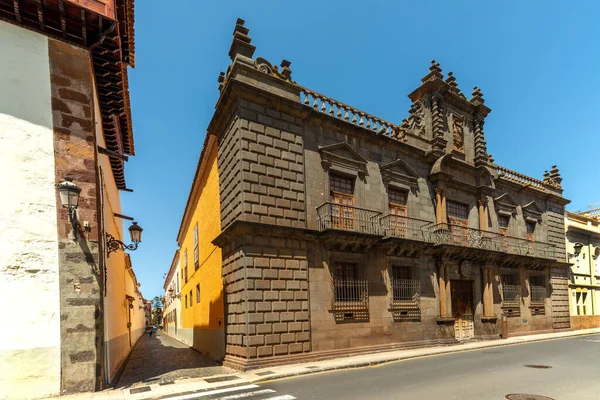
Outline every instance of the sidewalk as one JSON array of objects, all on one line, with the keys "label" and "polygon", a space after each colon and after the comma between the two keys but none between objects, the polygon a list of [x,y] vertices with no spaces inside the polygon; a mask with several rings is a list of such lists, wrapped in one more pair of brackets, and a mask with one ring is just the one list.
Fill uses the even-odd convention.
[{"label": "sidewalk", "polygon": [[209,390],[215,390],[234,385],[247,385],[264,381],[303,375],[318,372],[378,365],[421,357],[512,345],[570,337],[580,336],[600,333],[600,328],[584,330],[513,337],[505,339],[472,342],[450,346],[422,348],[418,349],[393,351],[388,352],[347,357],[323,361],[313,362],[260,369],[242,373],[223,368],[226,372],[210,378],[197,378],[176,380],[171,384],[149,382],[144,386],[110,390],[100,392],[61,397],[61,399],[76,400],[83,399],[106,400],[130,399],[139,400],[168,397],[172,395],[199,393]]}]

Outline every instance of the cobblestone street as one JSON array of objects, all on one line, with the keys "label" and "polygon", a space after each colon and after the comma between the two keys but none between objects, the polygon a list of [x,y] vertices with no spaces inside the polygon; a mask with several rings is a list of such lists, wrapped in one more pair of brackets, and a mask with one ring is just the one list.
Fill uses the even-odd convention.
[{"label": "cobblestone street", "polygon": [[225,368],[185,345],[164,334],[158,333],[156,337],[149,337],[147,333],[141,337],[133,350],[130,358],[122,374],[115,387],[118,388],[133,387],[141,385],[172,382],[179,379],[204,377],[234,373],[231,369]]}]

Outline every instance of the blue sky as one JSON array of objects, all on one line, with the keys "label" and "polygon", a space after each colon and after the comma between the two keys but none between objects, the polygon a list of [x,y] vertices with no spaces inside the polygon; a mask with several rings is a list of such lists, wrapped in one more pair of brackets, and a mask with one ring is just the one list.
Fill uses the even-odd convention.
[{"label": "blue sky", "polygon": [[262,56],[277,65],[284,58],[292,62],[293,77],[297,83],[397,124],[406,116],[410,104],[407,95],[418,86],[432,59],[438,60],[445,74],[452,70],[462,91],[470,97],[473,86],[481,87],[491,112],[484,127],[489,151],[499,164],[541,180],[543,172],[557,163],[563,177],[564,195],[572,201],[567,210],[583,210],[591,203],[600,202],[595,151],[599,146],[600,104],[599,54],[600,32],[600,1],[513,1],[493,2],[471,1],[304,1],[300,2],[179,0],[173,3],[160,0],[136,1],[136,68],[129,71],[136,153],[126,165],[126,180],[135,193],[122,193],[124,215],[133,215],[144,229],[143,243],[132,255],[133,266],[146,299],[162,294],[163,274],[167,272],[177,246],[176,237],[206,131],[218,96],[217,76],[229,66],[228,53],[236,18],[244,18],[256,48],[255,56]]}]

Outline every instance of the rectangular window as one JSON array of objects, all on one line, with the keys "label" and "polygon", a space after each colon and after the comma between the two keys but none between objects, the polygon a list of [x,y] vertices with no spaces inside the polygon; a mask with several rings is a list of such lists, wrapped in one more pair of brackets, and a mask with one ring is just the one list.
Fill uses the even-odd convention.
[{"label": "rectangular window", "polygon": [[498,225],[500,229],[508,229],[510,218],[509,216],[501,215],[499,216],[498,217]]},{"label": "rectangular window", "polygon": [[412,301],[416,302],[419,300],[420,286],[420,281],[417,276],[413,272],[413,268],[409,266],[393,265],[392,268],[392,277],[391,281],[392,285],[392,299],[394,302],[401,301]]},{"label": "rectangular window", "polygon": [[531,297],[531,302],[543,302],[546,297],[546,289],[544,279],[544,277],[540,276],[530,276],[529,278]]},{"label": "rectangular window", "polygon": [[186,283],[188,280],[188,262],[187,253],[187,249],[185,249],[184,252],[184,270],[183,277]]},{"label": "rectangular window", "polygon": [[367,281],[363,280],[357,279],[357,264],[353,263],[335,263],[333,273],[334,307],[344,308],[365,307],[368,303],[368,294]]},{"label": "rectangular window", "polygon": [[176,286],[177,290],[176,293],[178,294],[180,291],[180,285],[179,287],[180,283],[179,281],[180,277],[179,272],[177,274]]},{"label": "rectangular window", "polygon": [[527,222],[526,224],[527,234],[534,234],[535,232],[535,230],[536,224],[532,222]]},{"label": "rectangular window", "polygon": [[196,287],[196,302],[199,303],[200,301],[200,284],[197,284]]},{"label": "rectangular window", "polygon": [[189,307],[188,306],[188,297],[189,296],[185,295],[185,308]]},{"label": "rectangular window", "polygon": [[330,192],[334,193],[353,196],[354,192],[354,179],[337,175],[331,174],[330,177]]},{"label": "rectangular window", "polygon": [[198,234],[198,225],[197,222],[194,228],[194,267],[196,271],[199,267],[199,255]]},{"label": "rectangular window", "polygon": [[468,205],[448,200],[447,203],[447,213],[448,217],[463,220],[468,220]]},{"label": "rectangular window", "polygon": [[190,308],[193,304],[192,289],[191,291],[190,289],[189,294]]},{"label": "rectangular window", "polygon": [[518,303],[520,299],[520,282],[518,274],[501,274],[502,290],[502,298],[503,302]]}]

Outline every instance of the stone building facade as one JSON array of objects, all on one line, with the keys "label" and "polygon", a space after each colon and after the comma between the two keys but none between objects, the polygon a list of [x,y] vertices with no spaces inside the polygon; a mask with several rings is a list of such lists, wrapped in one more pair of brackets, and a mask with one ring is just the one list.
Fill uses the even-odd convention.
[{"label": "stone building facade", "polygon": [[562,197],[561,176],[554,165],[541,181],[496,165],[485,145],[484,124],[489,111],[480,89],[475,88],[470,99],[461,92],[451,72],[445,77],[435,61],[419,87],[409,94],[412,103],[407,117],[399,126],[308,89],[293,81],[290,61],[283,60],[279,67],[254,55],[255,49],[243,20],[238,20],[229,54],[233,63],[219,78],[220,95],[208,132],[218,138],[218,155],[222,233],[214,241],[222,248],[226,347],[225,364],[242,369],[345,353],[449,343],[474,338],[495,338],[501,333],[500,316],[507,315],[509,334],[537,333],[570,328],[563,213],[568,200]]},{"label": "stone building facade", "polygon": [[[0,364],[6,367],[0,377],[0,398],[39,398],[65,393],[99,390],[107,385],[131,348],[131,331],[142,319],[127,311],[135,303],[139,308],[141,295],[123,251],[107,258],[106,233],[123,240],[119,190],[125,190],[124,161],[134,153],[127,82],[127,66],[133,66],[133,3],[126,0],[67,0],[58,3],[0,0],[0,163],[3,171],[0,183],[13,194],[4,197],[0,209],[0,240],[7,245],[0,254],[0,279],[3,293],[12,303],[5,316],[12,326],[0,334]],[[73,220],[62,204],[55,185],[69,177],[81,190]],[[106,309],[111,313],[111,320],[106,319]]]}]

